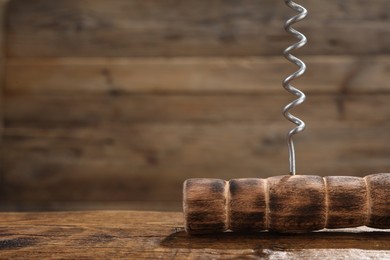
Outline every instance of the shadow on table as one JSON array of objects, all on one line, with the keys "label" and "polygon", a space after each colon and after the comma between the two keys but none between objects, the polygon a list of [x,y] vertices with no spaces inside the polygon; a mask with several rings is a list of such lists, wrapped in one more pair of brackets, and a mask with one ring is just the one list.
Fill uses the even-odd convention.
[{"label": "shadow on table", "polygon": [[242,249],[253,249],[258,250],[265,249],[280,250],[319,249],[348,249],[352,248],[356,249],[377,250],[390,250],[390,232],[386,231],[351,232],[345,231],[324,231],[295,234],[289,234],[268,232],[246,233],[239,233],[227,232],[218,234],[190,236],[181,229],[166,237],[161,243],[162,247],[175,248],[185,248],[200,249],[204,248],[237,250]]}]

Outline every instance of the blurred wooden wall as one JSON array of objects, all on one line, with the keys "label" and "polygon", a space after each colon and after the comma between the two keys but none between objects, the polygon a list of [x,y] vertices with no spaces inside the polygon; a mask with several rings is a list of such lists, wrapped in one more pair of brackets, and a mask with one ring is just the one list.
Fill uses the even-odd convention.
[{"label": "blurred wooden wall", "polygon": [[[285,134],[294,126],[282,117],[280,109],[295,97],[282,90],[281,80],[297,68],[282,58],[281,51],[295,40],[283,31],[284,20],[294,14],[281,0],[115,0],[12,0],[6,7],[5,48],[6,58],[3,105],[4,129],[1,151],[1,209],[51,209],[101,207],[132,207],[180,209],[182,180],[192,177],[235,178],[289,174]],[[308,36],[310,44],[295,53],[308,64],[308,73],[294,84],[307,93],[308,101],[293,112],[308,124],[307,130],[296,137],[298,173],[325,175],[362,175],[390,170],[390,0],[337,0],[321,1],[301,0],[309,10],[310,16],[296,27]]]}]

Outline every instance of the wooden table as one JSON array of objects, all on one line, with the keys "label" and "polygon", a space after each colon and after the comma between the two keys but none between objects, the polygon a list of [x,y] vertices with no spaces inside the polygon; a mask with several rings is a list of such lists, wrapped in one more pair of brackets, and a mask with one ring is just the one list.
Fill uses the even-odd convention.
[{"label": "wooden table", "polygon": [[0,258],[36,258],[43,259],[54,258],[59,259],[63,258],[70,259],[78,258],[105,259],[125,258],[138,259],[146,258],[179,259],[187,258],[196,259],[210,259],[221,258],[278,259],[282,258],[297,259],[381,259],[390,258],[390,230],[377,230],[366,228],[349,229],[317,232],[301,234],[279,234],[266,232],[251,234],[228,233],[204,236],[188,236],[184,231],[182,213],[122,211],[90,211],[87,212],[0,213]]}]

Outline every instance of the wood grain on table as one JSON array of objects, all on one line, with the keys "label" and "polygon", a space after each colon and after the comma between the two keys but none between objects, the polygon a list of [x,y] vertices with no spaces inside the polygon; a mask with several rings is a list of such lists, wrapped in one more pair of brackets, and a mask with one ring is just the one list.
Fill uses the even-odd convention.
[{"label": "wood grain on table", "polygon": [[297,259],[385,259],[390,257],[390,230],[377,230],[364,227],[360,228],[326,231],[298,234],[282,234],[265,232],[248,234],[232,233],[225,233],[217,235],[197,236],[189,236],[184,232],[182,213],[122,211],[93,211],[87,212],[18,213],[0,213],[0,258],[38,258],[42,259],[55,258],[82,258],[95,259],[99,258],[158,259],[218,259],[244,258],[251,259],[278,259],[282,258]]}]

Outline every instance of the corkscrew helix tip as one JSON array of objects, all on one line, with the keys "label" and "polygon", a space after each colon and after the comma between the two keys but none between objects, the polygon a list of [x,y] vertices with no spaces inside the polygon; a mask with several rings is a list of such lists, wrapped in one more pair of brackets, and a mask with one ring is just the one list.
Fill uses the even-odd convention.
[{"label": "corkscrew helix tip", "polygon": [[304,93],[290,84],[291,81],[303,75],[306,70],[306,66],[304,62],[299,59],[291,54],[292,50],[298,49],[304,46],[307,42],[307,38],[303,34],[291,27],[294,24],[304,19],[307,15],[307,10],[302,6],[297,4],[291,0],[285,0],[286,5],[299,13],[286,21],[284,27],[287,32],[296,37],[299,41],[289,46],[284,50],[283,54],[285,58],[299,67],[297,71],[285,78],[283,82],[283,87],[289,92],[299,97],[284,107],[283,112],[284,117],[293,123],[297,125],[297,126],[289,131],[287,135],[287,140],[289,155],[290,174],[295,176],[296,172],[296,164],[295,151],[293,139],[294,135],[303,131],[306,126],[304,122],[300,119],[288,112],[295,107],[301,104],[305,101],[306,97]]}]

